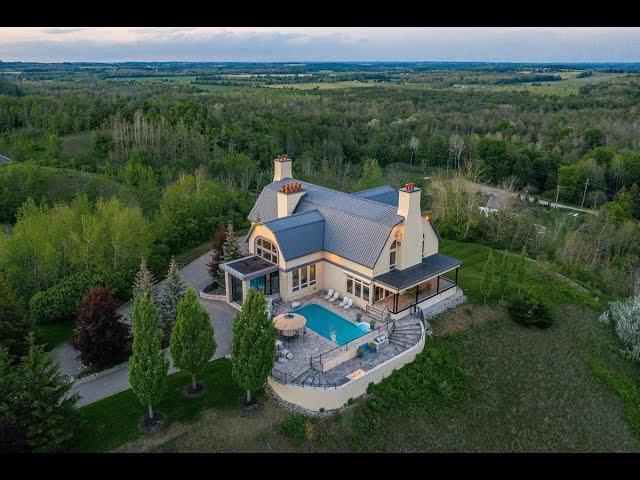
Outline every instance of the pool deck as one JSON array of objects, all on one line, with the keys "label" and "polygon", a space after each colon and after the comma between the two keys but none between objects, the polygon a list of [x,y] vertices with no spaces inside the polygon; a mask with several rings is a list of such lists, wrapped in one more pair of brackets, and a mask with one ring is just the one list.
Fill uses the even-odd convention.
[{"label": "pool deck", "polygon": [[[312,369],[311,358],[323,354],[323,363],[342,354],[347,350],[353,351],[361,344],[369,342],[379,335],[388,333],[385,326],[378,322],[376,329],[341,347],[322,336],[309,328],[305,328],[305,332],[293,338],[281,338],[284,347],[292,353],[293,358],[285,362],[275,362],[273,376],[286,383],[311,384],[308,382],[319,381],[325,385],[339,385],[349,381],[347,375],[359,369],[366,372],[394,357],[404,352],[419,340],[419,335],[411,339],[411,345],[400,344],[391,342],[379,351],[367,354],[361,358],[356,356],[322,372],[318,371],[318,366],[315,362]],[[355,307],[345,311],[334,303],[327,302],[322,294],[316,294],[300,301],[301,306],[316,303],[349,320],[355,324],[357,312],[361,315],[360,321],[371,322],[371,319],[367,313]],[[287,303],[282,303],[275,308],[274,315],[291,311],[291,305]],[[397,321],[396,325],[401,327],[420,321],[412,317]],[[314,380],[306,379],[314,376]]]},{"label": "pool deck", "polygon": [[[292,353],[293,358],[283,363],[277,362],[273,367],[287,374],[287,377],[297,377],[306,371],[310,366],[310,358],[335,349],[337,345],[309,328],[305,328],[304,333],[292,338],[278,337],[283,343],[283,347]],[[362,316],[360,320],[371,323],[372,318],[364,311],[354,306],[347,310],[339,307],[339,299],[332,303],[325,300],[323,292],[298,300],[300,307],[313,303],[317,304],[350,321],[355,325],[357,321],[356,317],[358,313]],[[290,302],[281,302],[274,308],[273,316],[292,311]]]}]

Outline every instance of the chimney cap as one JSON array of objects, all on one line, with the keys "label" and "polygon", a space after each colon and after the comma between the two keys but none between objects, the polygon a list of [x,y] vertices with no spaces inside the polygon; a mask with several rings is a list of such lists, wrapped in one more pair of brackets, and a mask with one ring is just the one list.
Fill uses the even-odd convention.
[{"label": "chimney cap", "polygon": [[303,187],[301,183],[299,182],[288,182],[290,183],[285,183],[281,184],[280,189],[279,191],[283,193],[294,193],[301,192],[303,191]]},{"label": "chimney cap", "polygon": [[282,162],[290,160],[288,156],[288,154],[277,155],[276,161]]}]

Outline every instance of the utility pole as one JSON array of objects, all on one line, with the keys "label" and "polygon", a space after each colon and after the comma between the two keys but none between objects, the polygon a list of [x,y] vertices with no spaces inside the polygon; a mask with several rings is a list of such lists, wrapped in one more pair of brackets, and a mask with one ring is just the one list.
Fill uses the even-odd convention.
[{"label": "utility pole", "polygon": [[597,201],[599,193],[600,192],[596,192],[595,194],[593,210],[596,210],[597,206]]},{"label": "utility pole", "polygon": [[585,183],[585,188],[581,205],[581,209],[582,207],[583,209],[586,196],[587,189],[589,184],[589,179],[587,179]]},{"label": "utility pole", "polygon": [[557,191],[555,203],[556,209],[558,205],[559,193],[559,185],[557,185]]}]

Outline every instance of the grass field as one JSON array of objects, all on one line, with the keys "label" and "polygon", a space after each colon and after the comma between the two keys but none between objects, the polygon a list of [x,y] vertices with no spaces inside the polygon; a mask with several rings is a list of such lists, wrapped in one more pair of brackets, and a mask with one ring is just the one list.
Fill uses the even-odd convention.
[{"label": "grass field", "polygon": [[623,76],[625,74],[613,73],[595,72],[593,76],[581,78],[576,78],[575,72],[568,72],[572,74],[565,74],[563,80],[548,82],[531,82],[519,84],[489,85],[461,85],[455,88],[459,88],[499,91],[526,91],[537,94],[544,95],[555,95],[560,96],[577,95],[581,86],[602,82],[610,81]]},{"label": "grass field", "polygon": [[346,81],[339,81],[335,82],[320,82],[298,83],[288,83],[265,85],[266,87],[273,88],[299,90],[312,90],[316,89],[321,90],[339,89],[346,88],[371,87],[385,86],[385,84],[374,82]]},{"label": "grass field", "polygon": [[[74,442],[68,450],[75,452],[102,452],[109,451],[129,441],[135,440],[141,433],[139,422],[146,409],[140,403],[130,389],[79,409],[84,426]],[[204,408],[214,408],[224,410],[233,408],[242,394],[232,381],[230,362],[226,359],[219,359],[208,365],[200,380],[204,385],[204,390],[199,396],[189,398],[184,395],[183,390],[190,383],[190,378],[187,374],[180,372],[168,376],[168,387],[164,398],[156,407],[156,411],[165,414],[164,426],[177,421],[184,422],[194,420]]]}]

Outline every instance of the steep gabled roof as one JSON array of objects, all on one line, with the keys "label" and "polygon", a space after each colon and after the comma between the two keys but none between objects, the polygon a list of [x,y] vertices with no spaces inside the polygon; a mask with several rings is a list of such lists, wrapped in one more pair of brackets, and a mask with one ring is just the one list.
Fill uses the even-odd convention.
[{"label": "steep gabled roof", "polygon": [[324,245],[324,236],[325,218],[316,210],[297,214],[277,219],[271,220],[263,224],[272,231],[277,241],[280,248],[280,252],[283,256],[285,260],[289,260],[322,250]]},{"label": "steep gabled roof", "polygon": [[[397,207],[355,195],[341,192],[305,182],[300,182],[306,192],[297,205],[294,214],[316,211],[325,219],[322,249],[365,266],[372,268],[384,246],[393,227],[403,221],[403,217],[397,214]],[[277,218],[277,193],[281,184],[291,182],[290,178],[270,183],[263,189],[248,217],[253,223],[269,222]]]}]

